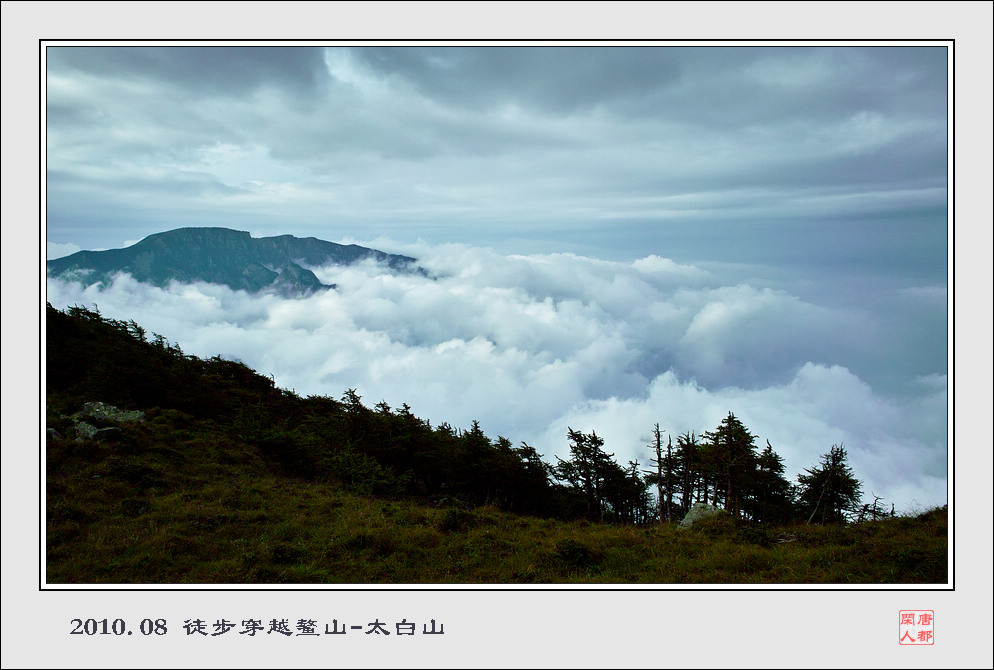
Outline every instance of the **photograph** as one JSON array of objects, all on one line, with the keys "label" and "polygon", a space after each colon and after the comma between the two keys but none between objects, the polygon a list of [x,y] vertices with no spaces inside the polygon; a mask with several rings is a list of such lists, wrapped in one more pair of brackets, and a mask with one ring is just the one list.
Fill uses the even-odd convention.
[{"label": "photograph", "polygon": [[66,46],[46,45],[46,584],[948,584],[947,379],[947,46]]},{"label": "photograph", "polygon": [[987,512],[992,449],[975,433],[992,415],[992,7],[979,3],[922,3],[898,14],[884,3],[577,3],[323,3],[3,4],[3,227],[3,667],[851,667],[990,667],[993,659],[982,613],[993,607]]}]

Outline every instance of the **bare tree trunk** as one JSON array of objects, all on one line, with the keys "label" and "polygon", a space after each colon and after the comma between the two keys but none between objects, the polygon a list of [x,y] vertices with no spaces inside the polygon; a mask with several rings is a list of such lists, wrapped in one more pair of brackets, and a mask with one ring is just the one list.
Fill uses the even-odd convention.
[{"label": "bare tree trunk", "polygon": [[667,522],[672,523],[672,499],[673,495],[672,478],[672,437],[668,437],[667,458]]},{"label": "bare tree trunk", "polygon": [[[659,424],[655,423],[654,430],[655,446],[657,470],[657,496],[659,521],[662,522],[664,518],[663,507],[664,503],[662,478],[663,462],[661,452],[661,436]],[[666,521],[669,522],[669,517],[666,515]]]},{"label": "bare tree trunk", "polygon": [[[812,512],[808,519],[807,523],[810,524],[820,504],[825,491],[827,488],[831,478],[831,472],[829,472],[828,476],[817,501],[815,507]],[[823,524],[824,522],[824,510],[823,512]]]}]

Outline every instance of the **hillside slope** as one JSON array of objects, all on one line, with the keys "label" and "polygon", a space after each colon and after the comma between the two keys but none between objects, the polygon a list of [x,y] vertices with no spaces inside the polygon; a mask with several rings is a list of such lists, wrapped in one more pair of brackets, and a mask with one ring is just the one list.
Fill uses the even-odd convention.
[{"label": "hillside slope", "polygon": [[79,306],[62,312],[46,307],[46,580],[48,584],[279,583],[355,584],[517,583],[712,584],[736,583],[939,584],[947,582],[947,510],[845,526],[757,526],[720,518],[682,531],[669,524],[615,524],[582,519],[582,497],[550,479],[548,466],[526,444],[515,450],[505,438],[489,441],[475,425],[466,432],[418,419],[405,406],[395,411],[382,403],[369,410],[351,389],[340,401],[325,397],[299,398],[238,362],[190,357],[159,335],[149,336],[137,323],[108,320]]}]

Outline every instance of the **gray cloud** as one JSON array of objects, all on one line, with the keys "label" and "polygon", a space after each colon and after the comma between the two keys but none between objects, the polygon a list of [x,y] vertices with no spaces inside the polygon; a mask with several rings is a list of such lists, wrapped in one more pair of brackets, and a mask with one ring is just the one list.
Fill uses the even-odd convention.
[{"label": "gray cloud", "polygon": [[450,106],[478,110],[512,105],[565,116],[597,109],[618,116],[671,119],[692,125],[743,128],[797,117],[819,122],[848,117],[855,109],[905,116],[922,111],[912,106],[924,103],[933,114],[944,115],[946,65],[944,48],[875,47],[871,48],[771,47],[535,47],[388,47],[350,50],[352,59],[379,81],[401,80],[424,96]]},{"label": "gray cloud", "polygon": [[671,50],[622,47],[578,49],[568,47],[396,48],[387,47],[356,51],[356,57],[379,76],[401,78],[425,96],[453,106],[478,110],[487,108],[514,105],[567,114],[589,110],[605,103],[643,96],[644,92],[675,83],[679,75],[675,52]]},{"label": "gray cloud", "polygon": [[175,94],[185,96],[193,92],[200,96],[223,97],[251,93],[262,87],[277,87],[295,94],[313,94],[321,83],[324,70],[321,51],[309,47],[223,46],[202,47],[190,46],[163,47],[157,46],[46,46],[46,56],[50,71],[72,72],[99,78],[109,77],[137,84],[158,84],[166,86]]},{"label": "gray cloud", "polygon": [[[831,222],[857,220],[872,231],[881,214],[919,217],[914,240],[924,250],[945,242],[945,50],[940,48],[614,48],[149,48],[48,48],[47,120],[49,216],[68,223],[53,230],[52,242],[106,247],[156,231],[171,217],[270,232],[325,236],[385,234],[411,243],[420,237],[479,244],[482,239],[551,237],[565,250],[589,253],[591,246],[612,249],[628,228],[640,227],[640,237],[664,241],[706,223],[718,242],[728,234],[779,239],[810,228],[833,241],[825,250],[861,243],[863,236],[837,229]],[[117,238],[83,240],[68,233],[79,196],[78,179],[86,179],[87,221],[118,218],[123,206],[129,212]],[[148,176],[174,197],[148,199],[144,209],[121,200],[148,187],[130,182]],[[632,260],[638,253],[626,247],[617,252]],[[505,251],[534,251],[527,243]],[[670,248],[653,248],[654,252],[674,256]]]}]

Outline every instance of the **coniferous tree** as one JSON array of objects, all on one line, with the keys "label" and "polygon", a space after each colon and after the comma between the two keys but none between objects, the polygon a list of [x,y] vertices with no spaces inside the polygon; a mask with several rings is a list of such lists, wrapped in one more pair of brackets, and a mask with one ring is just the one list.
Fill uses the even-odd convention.
[{"label": "coniferous tree", "polygon": [[649,484],[641,477],[638,461],[630,461],[627,468],[623,468],[613,460],[609,459],[602,464],[603,480],[603,493],[601,519],[622,523],[637,523],[649,514],[647,507],[649,498],[646,494]]},{"label": "coniferous tree", "polygon": [[614,454],[607,454],[603,448],[604,440],[593,432],[586,434],[569,428],[568,437],[570,441],[571,458],[565,461],[557,456],[558,464],[552,470],[556,478],[569,484],[567,495],[571,492],[582,500],[583,515],[590,520],[605,520],[612,519],[622,522],[632,522],[640,516],[644,516],[641,506],[646,499],[647,482],[640,477],[637,461],[626,470],[613,460]]},{"label": "coniferous tree", "polygon": [[586,434],[568,427],[568,438],[570,442],[570,459],[566,460],[556,457],[559,462],[554,471],[557,478],[568,483],[583,495],[586,518],[593,519],[601,519],[604,511],[604,491],[605,479],[608,473],[607,463],[612,463],[613,454],[607,454],[603,449],[604,440],[593,432]]},{"label": "coniferous tree", "polygon": [[695,493],[699,501],[700,499],[702,484],[702,468],[700,448],[697,436],[692,432],[687,432],[677,437],[676,453],[677,465],[680,481],[682,514],[686,514],[695,500]]},{"label": "coniferous tree", "polygon": [[803,509],[809,513],[808,523],[817,517],[822,523],[845,523],[847,513],[854,513],[858,511],[861,498],[861,482],[857,479],[848,463],[848,457],[843,445],[833,445],[828,453],[822,455],[820,464],[798,475],[800,486],[799,501]]},{"label": "coniferous tree", "polygon": [[737,518],[740,516],[743,502],[751,493],[751,487],[754,483],[754,476],[756,458],[754,443],[755,438],[730,411],[727,416],[713,432],[706,432],[704,436],[708,449],[714,482],[716,503],[719,496],[724,500],[725,509]]},{"label": "coniferous tree", "polygon": [[522,442],[521,447],[512,450],[518,466],[515,471],[515,487],[514,510],[523,513],[531,514],[545,512],[551,509],[552,505],[550,501],[552,490],[549,479],[551,472],[550,466],[543,461],[540,454],[532,447],[526,443]]},{"label": "coniferous tree", "polygon": [[[668,452],[668,456],[665,460],[662,453],[661,431],[657,422],[653,430],[654,442],[646,446],[654,451],[655,457],[650,459],[650,463],[655,467],[651,470],[645,470],[646,480],[650,484],[655,483],[657,490],[657,502],[658,508],[657,517],[659,522],[671,520],[672,506],[672,469],[671,448]],[[664,510],[664,499],[667,503]]]},{"label": "coniferous tree", "polygon": [[758,455],[756,463],[757,468],[755,479],[755,498],[752,502],[753,515],[754,520],[766,523],[772,522],[785,523],[790,519],[793,503],[791,483],[784,478],[785,469],[782,457],[777,454],[767,439],[766,448]]},{"label": "coniferous tree", "polygon": [[535,448],[522,441],[520,447],[514,451],[522,466],[521,478],[524,488],[528,493],[529,498],[528,509],[534,509],[540,506],[540,498],[550,493],[549,485],[552,468],[542,458]]}]

